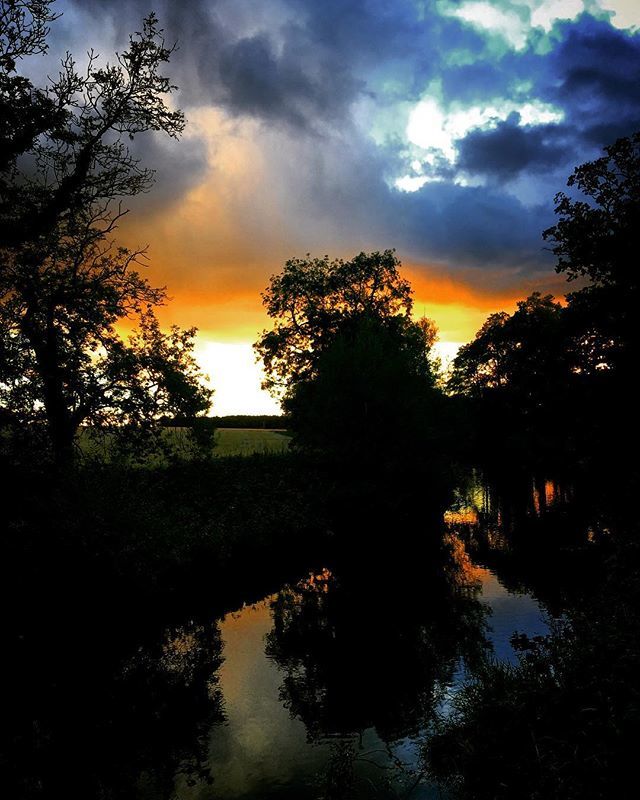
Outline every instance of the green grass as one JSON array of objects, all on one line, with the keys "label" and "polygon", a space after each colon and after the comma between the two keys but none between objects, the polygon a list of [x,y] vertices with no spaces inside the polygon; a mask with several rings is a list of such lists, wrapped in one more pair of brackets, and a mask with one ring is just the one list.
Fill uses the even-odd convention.
[{"label": "green grass", "polygon": [[[257,454],[270,454],[287,452],[291,438],[285,430],[240,428],[216,429],[215,438],[214,457],[246,456]],[[93,439],[87,430],[81,430],[79,436],[79,443],[81,451],[88,456],[104,457],[109,461],[109,436],[103,439]],[[184,447],[184,454],[188,459],[189,447],[185,428],[164,428],[163,435],[167,440],[172,440],[179,450]],[[152,455],[148,461],[148,466],[158,466],[164,462]]]},{"label": "green grass", "polygon": [[290,439],[288,435],[283,431],[263,429],[230,429],[217,429],[216,434],[216,443],[214,455],[218,457],[245,455],[251,455],[257,453],[271,453],[286,452],[288,448]]}]

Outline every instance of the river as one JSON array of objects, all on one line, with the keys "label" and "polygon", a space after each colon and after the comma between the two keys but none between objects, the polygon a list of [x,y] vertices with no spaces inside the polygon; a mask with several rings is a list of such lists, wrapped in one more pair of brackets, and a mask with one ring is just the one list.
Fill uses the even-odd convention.
[{"label": "river", "polygon": [[384,533],[372,547],[370,536],[351,542],[347,558],[336,552],[279,586],[266,577],[269,594],[256,600],[255,590],[240,607],[211,590],[215,612],[187,603],[168,615],[163,607],[145,623],[146,615],[132,615],[130,622],[106,608],[98,618],[91,610],[38,624],[38,613],[19,637],[12,655],[15,716],[6,716],[3,730],[10,744],[12,774],[18,775],[20,797],[50,796],[198,800],[425,798],[445,798],[442,788],[430,783],[422,764],[423,745],[433,730],[451,712],[458,689],[485,657],[513,662],[516,657],[511,641],[512,634],[544,635],[550,619],[545,592],[533,587],[507,560],[488,557],[500,549],[500,536],[490,548],[477,546],[467,534],[477,529],[478,509],[459,504],[446,515],[445,547],[434,530],[384,527]]},{"label": "river", "polygon": [[[468,672],[466,642],[458,641],[465,628],[453,624],[450,638],[430,616],[407,611],[408,624],[402,619],[404,598],[376,620],[381,605],[363,596],[361,605],[349,594],[344,598],[338,582],[328,570],[321,570],[295,585],[224,615],[214,623],[220,634],[222,663],[215,678],[221,701],[221,718],[207,731],[205,765],[211,784],[178,774],[175,788],[178,797],[200,800],[218,798],[310,798],[331,796],[436,798],[442,796],[439,788],[431,785],[421,771],[420,749],[429,725],[421,726],[420,715],[430,719],[430,703],[438,714],[447,714],[451,699]],[[493,570],[472,563],[458,548],[457,556],[462,565],[466,597],[482,630],[469,633],[473,639],[480,633],[484,647],[496,658],[512,661],[516,658],[510,640],[514,632],[537,636],[548,631],[545,611],[531,594],[509,590]],[[441,664],[425,638],[433,631],[437,646],[444,642]],[[386,629],[395,620],[396,629]],[[418,675],[424,666],[424,681]]]}]

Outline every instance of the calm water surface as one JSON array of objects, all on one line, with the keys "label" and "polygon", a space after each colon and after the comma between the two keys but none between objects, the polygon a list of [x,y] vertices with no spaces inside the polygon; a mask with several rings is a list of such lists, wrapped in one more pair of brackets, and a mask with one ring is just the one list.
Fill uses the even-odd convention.
[{"label": "calm water surface", "polygon": [[[222,699],[223,721],[211,727],[206,740],[207,764],[213,780],[211,785],[177,776],[176,793],[181,798],[310,798],[331,796],[436,798],[444,795],[421,779],[419,750],[426,731],[419,726],[430,707],[446,714],[449,699],[465,676],[469,659],[465,641],[476,635],[465,628],[469,616],[498,659],[515,660],[509,637],[516,631],[534,636],[547,632],[544,610],[530,594],[509,592],[493,571],[475,565],[462,553],[462,593],[467,604],[464,625],[442,616],[440,608],[432,615],[414,612],[421,592],[414,589],[397,603],[380,605],[358,589],[360,602],[341,590],[339,582],[326,570],[263,600],[230,613],[219,620],[223,662],[218,672],[218,686]],[[441,661],[427,640],[430,636],[444,652]],[[382,606],[384,619],[376,620]],[[415,604],[413,608],[402,607],[404,602]]]},{"label": "calm water surface", "polygon": [[[510,639],[515,632],[535,636],[548,631],[544,604],[561,614],[563,581],[570,572],[556,556],[547,559],[541,547],[534,568],[508,542],[554,538],[567,526],[565,513],[555,513],[556,489],[547,481],[522,492],[523,504],[499,502],[476,483],[445,515],[449,546],[442,553],[440,539],[423,520],[424,531],[389,520],[350,536],[324,542],[326,564],[256,601],[217,618],[203,607],[202,590],[150,613],[146,608],[129,618],[106,607],[96,618],[93,607],[75,619],[73,602],[65,615],[27,615],[16,628],[10,659],[12,700],[0,726],[0,759],[6,743],[11,797],[134,797],[146,800],[367,800],[375,798],[444,798],[422,773],[421,752],[434,724],[449,713],[457,690],[486,655],[515,662]],[[210,609],[230,608],[232,601],[212,586]],[[260,591],[254,586],[235,586],[234,598],[242,591]],[[265,586],[277,588],[269,572],[265,567]]]}]

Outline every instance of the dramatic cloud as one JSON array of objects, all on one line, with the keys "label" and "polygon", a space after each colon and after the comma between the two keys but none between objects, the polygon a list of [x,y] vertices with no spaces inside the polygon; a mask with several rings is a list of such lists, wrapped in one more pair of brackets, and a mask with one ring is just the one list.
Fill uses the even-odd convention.
[{"label": "dramatic cloud", "polygon": [[248,38],[244,38],[222,50],[219,65],[220,81],[225,90],[221,100],[227,108],[237,114],[246,114],[267,120],[282,121],[291,125],[312,130],[322,123],[344,119],[350,105],[357,93],[360,84],[339,66],[326,59],[320,59],[314,64],[305,64],[303,43],[287,41],[281,53],[277,54],[271,40],[263,34]]},{"label": "dramatic cloud", "polygon": [[525,172],[543,172],[566,162],[573,153],[567,142],[569,138],[564,127],[556,125],[524,126],[520,124],[520,115],[515,112],[504,122],[500,123],[492,130],[475,129],[460,142],[458,163],[462,170],[475,174],[495,176],[500,180],[505,180]]},{"label": "dramatic cloud", "polygon": [[[154,136],[135,144],[137,151],[158,173],[158,185],[148,197],[139,198],[123,233],[136,243],[150,241],[155,274],[172,287],[179,307],[198,309],[200,326],[239,325],[238,313],[255,326],[260,318],[258,292],[285,258],[307,252],[348,255],[358,250],[395,246],[415,273],[462,281],[476,293],[490,287],[495,295],[557,285],[552,260],[541,239],[541,231],[553,222],[553,197],[577,164],[597,156],[603,145],[640,127],[640,7],[622,0],[438,0],[426,3],[412,0],[263,0],[157,0],[154,4],[169,42],[179,42],[168,72],[180,87],[176,99],[191,121],[185,138],[177,144]],[[89,45],[106,54],[122,48],[148,9],[148,0],[60,0],[63,17],[54,25],[52,53],[69,49],[82,55]],[[232,297],[239,300],[241,311],[231,312]]]},{"label": "dramatic cloud", "polygon": [[[606,23],[586,16],[579,20],[579,24],[562,26],[560,43],[549,55],[545,63],[546,85],[541,85],[541,94],[562,105],[575,132],[577,143],[588,142],[599,147],[640,127],[640,33],[632,34],[612,28]],[[637,19],[640,24],[640,6]]]}]

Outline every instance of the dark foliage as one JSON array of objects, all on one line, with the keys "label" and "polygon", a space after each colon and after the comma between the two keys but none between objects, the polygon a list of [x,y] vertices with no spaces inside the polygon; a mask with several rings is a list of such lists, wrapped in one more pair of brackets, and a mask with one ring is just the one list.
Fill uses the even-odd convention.
[{"label": "dark foliage", "polygon": [[265,332],[254,346],[265,367],[265,388],[284,395],[298,383],[312,378],[317,372],[318,359],[337,334],[354,319],[366,317],[393,324],[402,318],[409,324],[412,305],[410,285],[399,274],[400,263],[392,250],[381,253],[361,253],[348,262],[341,259],[331,261],[329,257],[296,259],[287,261],[281,274],[272,276],[270,285],[262,296],[268,314],[274,321],[273,330]]},{"label": "dark foliage", "polygon": [[384,461],[411,458],[411,451],[426,446],[435,423],[433,411],[439,397],[428,357],[429,342],[422,329],[404,318],[384,321],[374,317],[362,316],[345,322],[318,357],[313,378],[295,383],[283,402],[294,432],[294,444],[302,448],[327,452],[340,459],[359,460],[375,459],[379,464]]},{"label": "dark foliage", "polygon": [[489,661],[455,698],[453,717],[446,721],[427,746],[427,758],[432,774],[450,785],[456,797],[478,800],[519,797],[532,800],[634,798],[634,753],[640,730],[640,697],[636,678],[640,665],[640,642],[638,550],[636,546],[621,553],[604,588],[588,603],[569,611],[565,621],[557,623],[549,636],[530,639],[518,635],[513,640],[521,655],[515,667]]},{"label": "dark foliage", "polygon": [[338,500],[357,509],[382,502],[399,513],[416,485],[429,486],[436,508],[442,483],[449,483],[451,435],[449,405],[437,386],[431,350],[436,338],[435,326],[427,319],[413,321],[411,287],[399,273],[400,263],[392,251],[359,254],[350,261],[306,258],[288,261],[282,273],[273,277],[263,299],[275,326],[255,346],[265,365],[268,388],[281,395],[293,436],[293,447],[325,457],[336,472],[336,483],[350,488]]},{"label": "dark foliage", "polygon": [[[289,421],[285,415],[271,415],[261,414],[257,415],[243,414],[234,414],[222,416],[210,416],[206,418],[199,418],[199,421],[214,428],[237,429],[288,429]],[[161,424],[171,427],[190,427],[194,422],[193,418],[180,417],[164,418]]]},{"label": "dark foliage", "polygon": [[176,774],[207,780],[207,730],[222,717],[215,673],[220,663],[220,640],[212,618],[224,611],[260,597],[306,567],[324,537],[321,478],[301,458],[265,456],[133,471],[106,465],[51,476],[47,470],[15,468],[5,473],[2,538],[4,577],[0,591],[5,642],[11,657],[5,664],[12,697],[5,703],[0,730],[0,757],[6,789],[12,797],[41,798],[63,795],[72,798],[170,796]]},{"label": "dark foliage", "polygon": [[334,557],[335,571],[324,571],[279,592],[272,604],[275,625],[267,640],[267,651],[283,671],[282,697],[289,711],[304,722],[309,740],[316,741],[324,737],[360,733],[373,726],[383,740],[390,743],[402,737],[417,733],[433,717],[437,703],[460,658],[469,665],[476,664],[485,647],[484,607],[477,600],[478,587],[447,547],[433,548],[431,532],[425,529],[402,549],[402,555],[381,549],[359,550],[357,557]]},{"label": "dark foliage", "polygon": [[[133,252],[117,245],[112,236],[124,213],[122,200],[150,189],[154,173],[142,167],[127,145],[138,136],[156,130],[176,138],[185,127],[182,112],[170,109],[167,98],[174,88],[161,71],[174,50],[165,44],[156,16],[151,13],[143,22],[141,31],[130,37],[129,46],[110,63],[101,64],[92,50],[85,71],[80,71],[69,53],[62,61],[60,74],[41,89],[19,72],[23,60],[46,51],[49,25],[54,19],[49,2],[2,1],[0,8],[0,94],[2,157],[0,164],[0,393],[2,427],[38,438],[43,456],[48,449],[60,465],[72,461],[74,440],[81,425],[109,429],[112,436],[124,424],[139,434],[122,438],[139,448],[145,434],[156,432],[159,415],[197,416],[209,409],[211,392],[204,388],[192,353],[195,330],[161,332],[153,309],[165,301],[165,290],[152,287],[135,268],[143,263],[144,251]],[[138,325],[127,343],[117,331],[116,323]]]},{"label": "dark foliage", "polygon": [[476,435],[480,452],[489,450],[491,442],[498,442],[496,457],[500,459],[515,459],[526,469],[535,469],[540,462],[550,462],[561,440],[568,446],[565,408],[571,388],[571,369],[563,307],[549,295],[545,296],[535,293],[520,303],[513,316],[503,312],[491,315],[471,343],[462,347],[455,359],[448,384],[449,390],[468,398],[478,415]]}]

